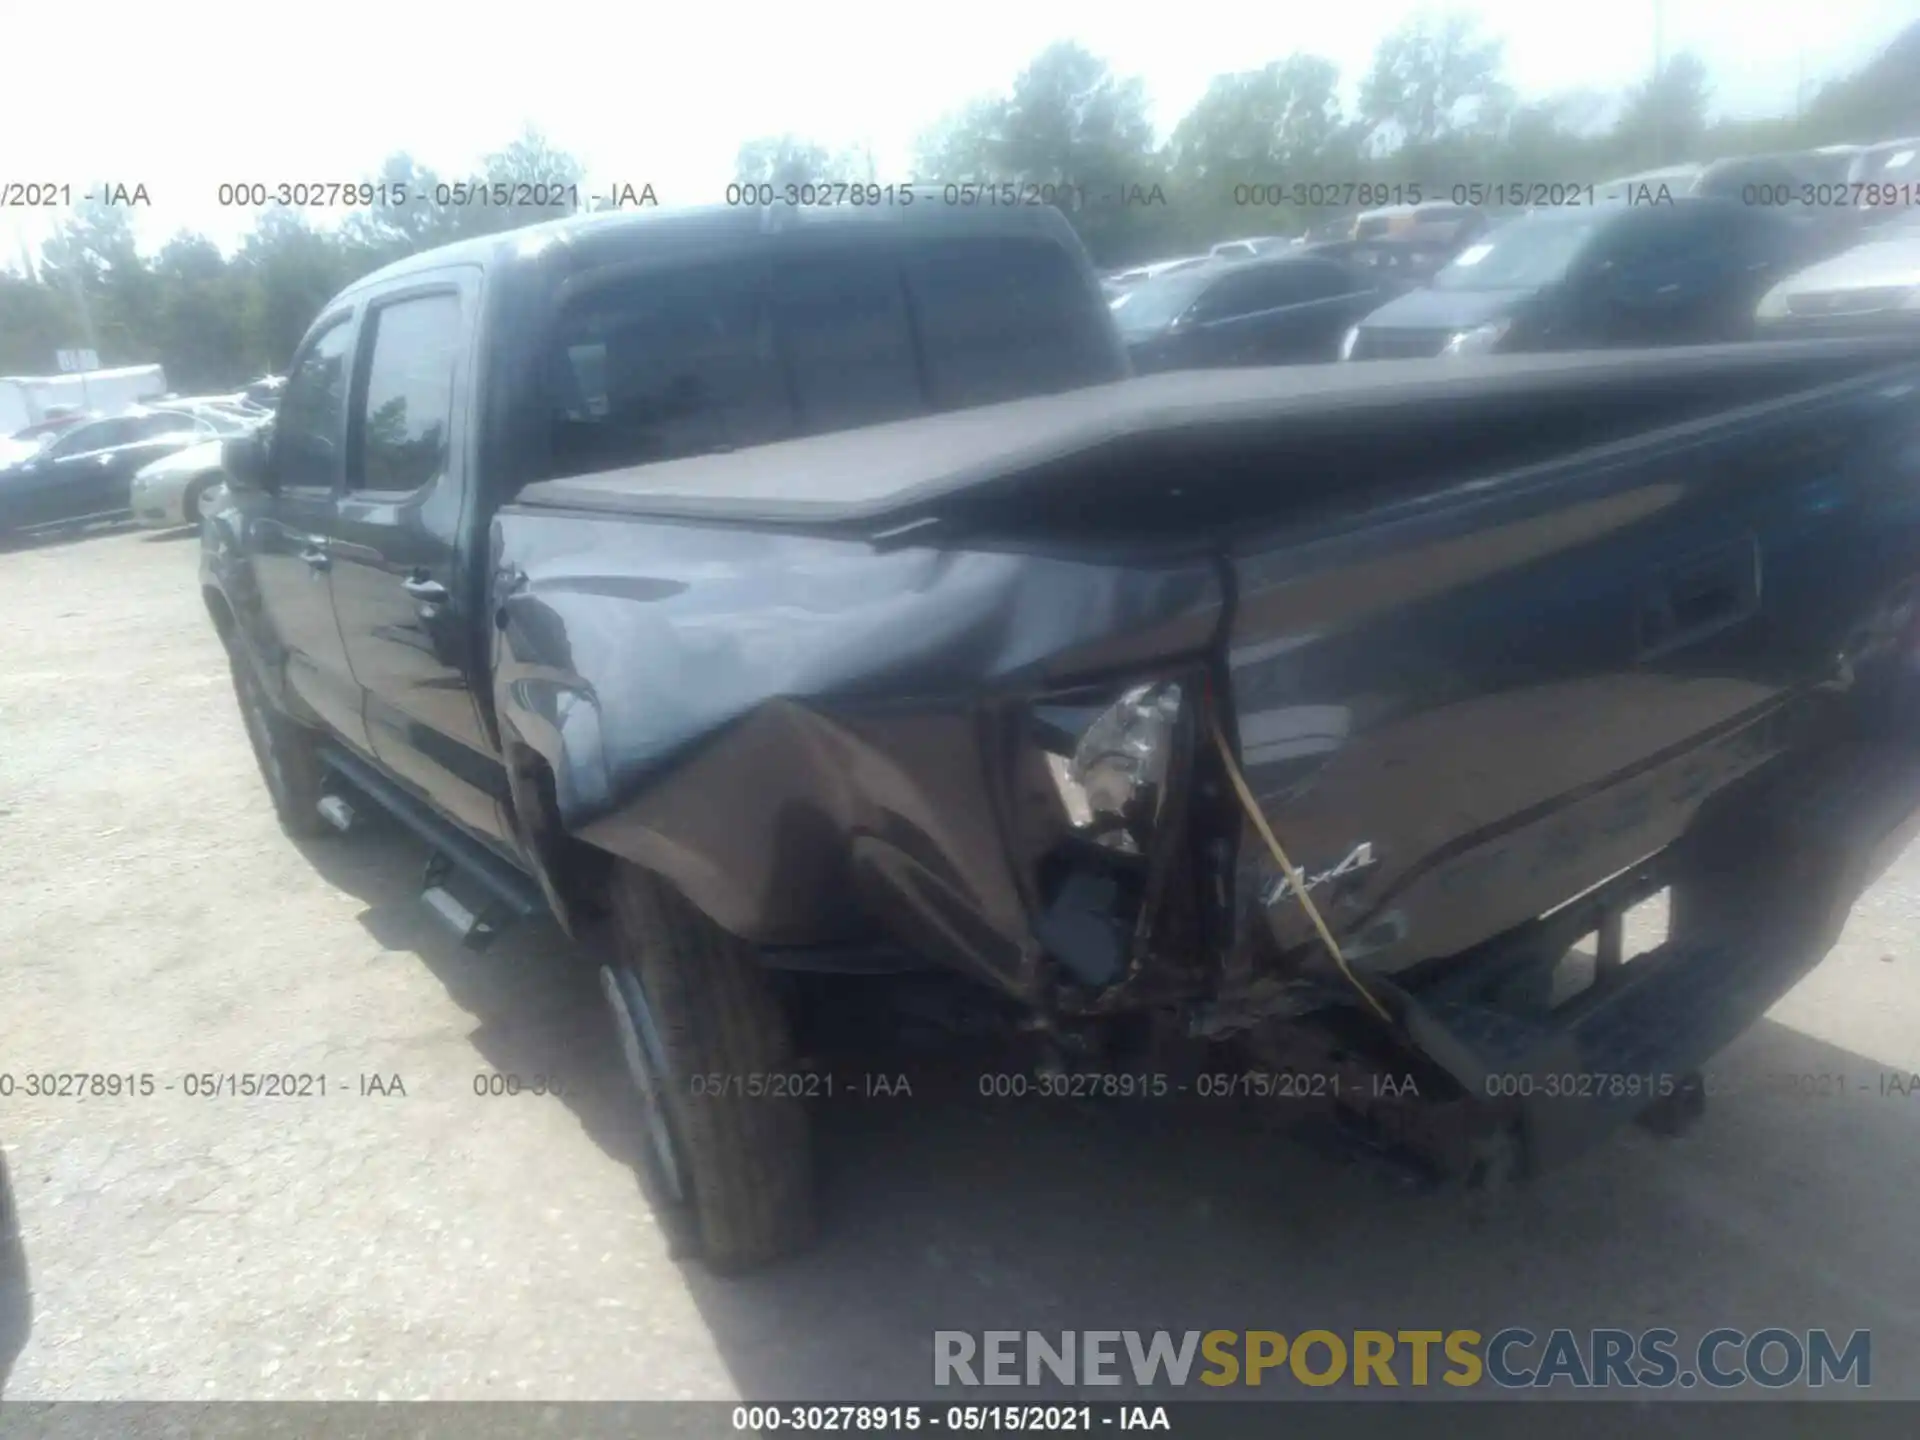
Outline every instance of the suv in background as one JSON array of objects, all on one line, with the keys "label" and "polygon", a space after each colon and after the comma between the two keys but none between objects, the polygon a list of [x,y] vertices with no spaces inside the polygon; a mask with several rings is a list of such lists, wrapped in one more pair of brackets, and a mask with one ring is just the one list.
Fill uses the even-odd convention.
[{"label": "suv in background", "polygon": [[1346,329],[1393,293],[1377,273],[1314,254],[1285,254],[1241,263],[1225,262],[1166,275],[1143,283],[1112,304],[1112,314],[1137,372],[1224,366],[1334,360]]},{"label": "suv in background", "polygon": [[1291,237],[1279,236],[1258,236],[1220,242],[1210,247],[1209,256],[1215,259],[1237,261],[1261,257],[1285,250],[1293,244]]},{"label": "suv in background", "polygon": [[1426,287],[1406,293],[1365,318],[1346,338],[1342,352],[1347,359],[1403,358],[1505,351],[1648,346],[1722,341],[1751,335],[1755,302],[1777,279],[1825,253],[1824,231],[1795,212],[1689,197],[1668,203],[1624,204],[1534,212],[1511,220],[1456,256]]}]

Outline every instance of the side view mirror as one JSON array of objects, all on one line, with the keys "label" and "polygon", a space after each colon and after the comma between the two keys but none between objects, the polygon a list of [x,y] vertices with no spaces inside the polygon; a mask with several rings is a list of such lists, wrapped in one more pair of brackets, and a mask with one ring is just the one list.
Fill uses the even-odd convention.
[{"label": "side view mirror", "polygon": [[262,425],[228,438],[222,442],[222,466],[232,489],[265,492],[271,489],[267,463],[269,427]]}]

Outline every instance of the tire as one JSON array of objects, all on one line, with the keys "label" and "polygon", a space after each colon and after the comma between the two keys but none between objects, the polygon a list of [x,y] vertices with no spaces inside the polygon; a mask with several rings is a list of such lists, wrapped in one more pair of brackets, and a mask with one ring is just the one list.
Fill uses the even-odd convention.
[{"label": "tire", "polygon": [[182,516],[184,525],[198,527],[201,521],[200,506],[201,497],[213,482],[214,476],[203,476],[191,483],[183,495],[182,504]]},{"label": "tire", "polygon": [[676,892],[642,870],[620,863],[610,883],[615,957],[601,973],[641,1110],[643,1174],[677,1254],[694,1254],[716,1272],[737,1274],[805,1249],[815,1234],[812,1150],[806,1103],[796,1095],[745,1095],[734,1090],[757,1076],[791,1076],[795,1050],[786,1017],[753,948],[718,927]]},{"label": "tire", "polygon": [[317,808],[324,791],[315,735],[274,708],[251,662],[235,646],[229,645],[229,664],[246,733],[282,829],[293,838],[308,838],[332,832]]}]

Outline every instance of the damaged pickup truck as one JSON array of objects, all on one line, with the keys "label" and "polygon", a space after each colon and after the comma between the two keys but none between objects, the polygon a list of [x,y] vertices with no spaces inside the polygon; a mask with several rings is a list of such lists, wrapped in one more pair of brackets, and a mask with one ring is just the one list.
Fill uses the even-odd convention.
[{"label": "damaged pickup truck", "polygon": [[[1857,893],[1904,841],[1920,804],[1920,769],[1905,734],[1920,626],[1920,346],[1889,339],[1128,377],[1086,260],[1056,217],[782,217],[739,211],[569,221],[420,256],[363,280],[324,311],[295,359],[273,433],[231,443],[229,501],[204,528],[202,585],[274,805],[296,835],[348,828],[369,807],[392,814],[432,847],[422,897],[470,945],[538,913],[592,944],[635,1091],[651,1188],[710,1264],[738,1270],[799,1247],[812,1230],[811,1159],[788,984],[922,966],[1016,1014],[1054,1067],[1136,1071],[1141,1047],[1221,1046],[1252,1073],[1347,1077],[1331,1103],[1343,1126],[1442,1175],[1488,1185],[1560,1162],[1631,1119],[1672,1131],[1699,1100],[1698,1070],[1825,954]],[[1630,958],[1621,916],[1670,890],[1668,938]],[[1592,963],[1568,985],[1567,956],[1591,936]]]}]

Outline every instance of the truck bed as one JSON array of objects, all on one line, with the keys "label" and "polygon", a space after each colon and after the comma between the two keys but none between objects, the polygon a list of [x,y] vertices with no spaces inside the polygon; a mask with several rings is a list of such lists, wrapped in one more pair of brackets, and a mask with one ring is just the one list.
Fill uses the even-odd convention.
[{"label": "truck bed", "polygon": [[[1868,642],[1908,612],[1920,563],[1920,342],[1873,340],[1166,375],[899,425],[532,486],[495,518],[494,554],[516,587],[497,596],[496,705],[506,725],[549,762],[568,830],[662,873],[735,933],[767,945],[838,945],[882,929],[1019,994],[1037,984],[1035,919],[1048,894],[1021,839],[1033,798],[1025,725],[1034,707],[1197,668],[1223,707],[1257,803],[1307,874],[1368,856],[1327,893],[1326,913],[1357,968],[1385,975],[1462,952],[1549,910],[1679,839],[1708,801],[1801,743],[1797,716],[1845,703]],[[1238,944],[1293,955],[1316,948],[1298,906],[1262,903],[1277,875],[1250,831],[1237,846]]]},{"label": "truck bed", "polygon": [[1876,337],[1865,339],[1317,365],[1157,374],[1061,394],[749,448],[536,483],[519,492],[519,505],[646,517],[839,527],[906,518],[969,492],[1111,470],[1171,442],[1194,447],[1221,440],[1265,449],[1378,442],[1386,435],[1443,424],[1455,431],[1536,417],[1544,410],[1576,399],[1608,423],[1573,439],[1630,435],[1656,421],[1719,411],[1920,358],[1920,338]]}]

